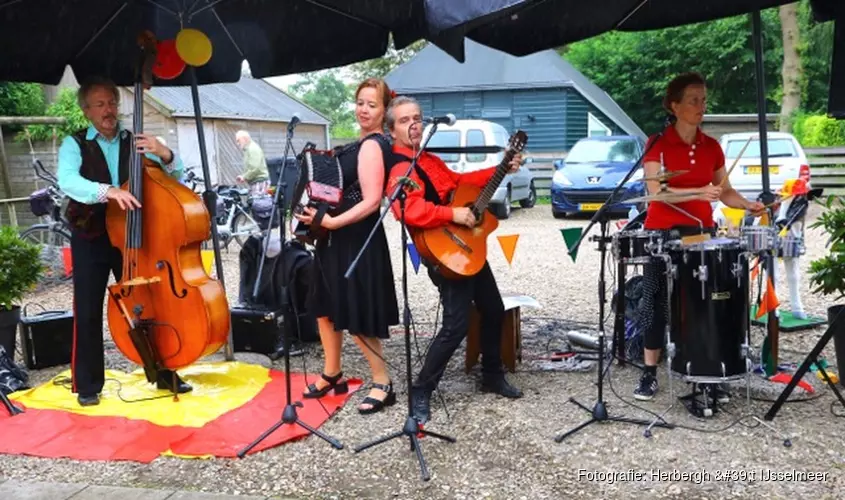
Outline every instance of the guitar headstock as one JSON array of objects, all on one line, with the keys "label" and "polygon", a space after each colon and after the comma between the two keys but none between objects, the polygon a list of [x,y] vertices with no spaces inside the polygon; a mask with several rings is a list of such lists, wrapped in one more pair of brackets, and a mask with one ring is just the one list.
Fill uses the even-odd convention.
[{"label": "guitar headstock", "polygon": [[523,130],[518,130],[510,137],[508,145],[508,152],[515,154],[520,152],[523,150],[528,139],[527,135]]},{"label": "guitar headstock", "polygon": [[154,34],[150,30],[145,30],[138,35],[137,42],[140,50],[138,68],[138,73],[136,76],[136,83],[139,83],[145,89],[151,88],[153,83],[153,74],[152,70],[157,56],[157,40]]}]

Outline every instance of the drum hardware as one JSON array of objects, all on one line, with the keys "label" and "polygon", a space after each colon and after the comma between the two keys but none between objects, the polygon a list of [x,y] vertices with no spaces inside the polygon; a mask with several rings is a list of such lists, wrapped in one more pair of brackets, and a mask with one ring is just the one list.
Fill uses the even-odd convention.
[{"label": "drum hardware", "polygon": [[666,171],[663,173],[659,173],[655,175],[651,176],[646,176],[640,179],[642,182],[653,181],[662,182],[676,176],[685,174],[691,172],[688,170],[680,170],[678,171]]}]

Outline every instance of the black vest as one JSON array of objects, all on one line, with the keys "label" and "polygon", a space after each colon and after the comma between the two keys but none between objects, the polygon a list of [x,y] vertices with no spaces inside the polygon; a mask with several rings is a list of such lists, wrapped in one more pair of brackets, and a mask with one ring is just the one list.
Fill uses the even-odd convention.
[{"label": "black vest", "polygon": [[[436,205],[443,205],[442,201],[433,183],[425,171],[417,164],[414,165],[414,170],[422,181],[425,188],[423,198],[428,201]],[[387,161],[390,165],[387,170],[389,174],[394,166],[400,163],[413,161],[413,159],[402,154],[391,151],[391,159]]]},{"label": "black vest", "polygon": [[[70,199],[66,213],[72,229],[76,233],[92,238],[102,235],[106,232],[105,217],[107,203],[86,204]],[[71,136],[79,145],[81,156],[80,176],[91,181],[111,185],[112,181],[107,162],[102,150],[95,139],[91,140],[86,140],[87,128],[77,132]],[[129,163],[132,140],[132,133],[126,133],[120,138],[118,176],[119,186],[128,181],[129,174]]]}]

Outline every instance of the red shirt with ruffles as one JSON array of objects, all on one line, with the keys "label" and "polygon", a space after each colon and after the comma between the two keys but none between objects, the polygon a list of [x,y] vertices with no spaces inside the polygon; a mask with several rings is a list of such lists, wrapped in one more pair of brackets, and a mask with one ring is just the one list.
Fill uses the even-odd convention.
[{"label": "red shirt with ruffles", "polygon": [[[423,170],[435,188],[441,201],[445,202],[450,192],[457,188],[459,183],[467,183],[483,188],[496,171],[496,166],[463,174],[454,172],[436,155],[424,151],[418,159],[417,166]],[[425,185],[413,168],[409,176],[420,188],[406,188],[405,219],[408,227],[431,228],[445,225],[452,222],[453,211],[450,206],[437,205],[425,199]],[[385,195],[390,196],[394,190],[399,178],[403,177],[408,169],[409,161],[403,161],[394,165],[390,172]],[[395,144],[392,151],[412,159],[416,155],[412,150]],[[398,221],[401,216],[399,203],[397,199],[391,207],[394,215]]]}]

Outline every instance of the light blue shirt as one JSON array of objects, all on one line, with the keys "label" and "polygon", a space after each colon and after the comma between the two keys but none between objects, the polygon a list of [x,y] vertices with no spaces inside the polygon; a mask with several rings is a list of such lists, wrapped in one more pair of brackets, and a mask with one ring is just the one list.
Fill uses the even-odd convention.
[{"label": "light blue shirt", "polygon": [[[95,139],[102,151],[107,163],[111,177],[111,184],[103,184],[84,178],[80,172],[82,157],[79,145],[75,139],[69,136],[64,139],[58,151],[58,164],[57,173],[59,188],[71,198],[81,203],[87,204],[106,203],[106,193],[109,187],[119,187],[118,178],[120,139],[130,132],[119,125],[119,134],[110,140],[100,134],[93,125],[89,125],[86,135],[87,140]],[[184,168],[181,159],[175,155],[170,165],[165,165],[159,157],[146,152],[146,157],[158,163],[170,176],[181,180]]]}]

